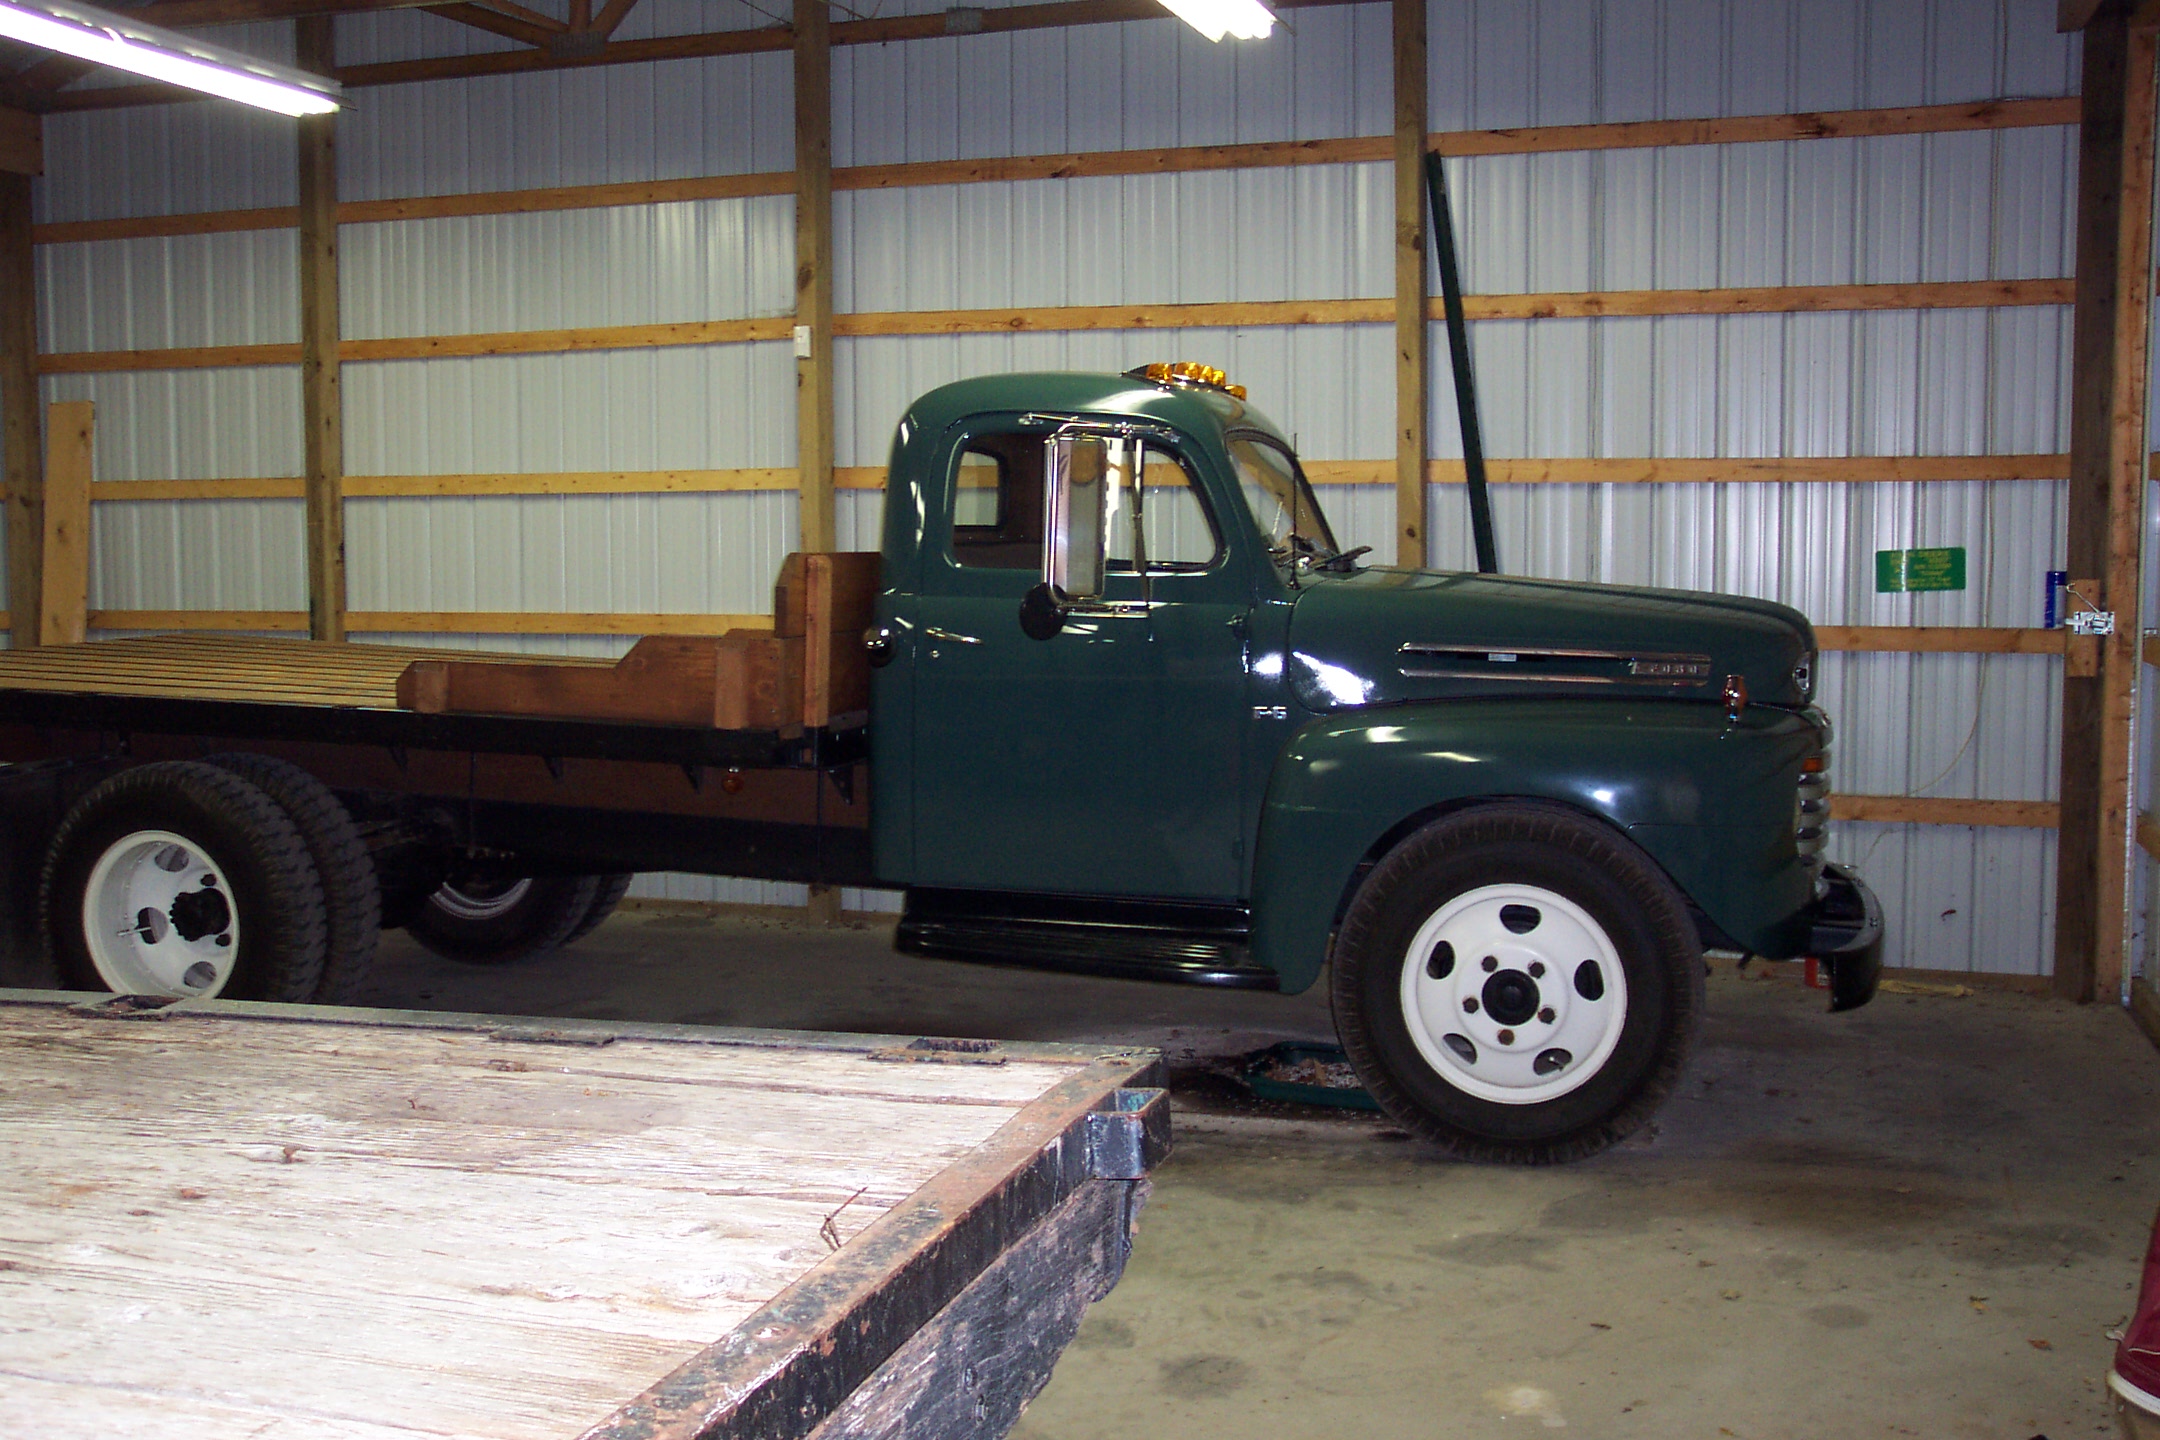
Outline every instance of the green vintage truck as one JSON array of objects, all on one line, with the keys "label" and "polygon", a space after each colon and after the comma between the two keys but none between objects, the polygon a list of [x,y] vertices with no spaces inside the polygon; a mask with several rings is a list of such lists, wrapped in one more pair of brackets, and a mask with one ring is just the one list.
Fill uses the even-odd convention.
[{"label": "green vintage truck", "polygon": [[660,869],[903,888],[898,947],[921,954],[1133,978],[1300,992],[1326,975],[1341,1042],[1382,1110],[1426,1141],[1466,1158],[1543,1162],[1588,1155],[1640,1127],[1680,1076],[1703,1004],[1704,948],[1820,959],[1836,1009],[1865,1004],[1878,981],[1883,922],[1872,894],[1825,859],[1831,724],[1812,703],[1816,644],[1806,618],[1784,605],[1727,596],[1380,567],[1341,547],[1286,438],[1216,371],[1184,364],[1117,374],[1024,374],[963,381],[925,394],[901,420],[891,456],[881,556],[796,556],[783,576],[772,634],[641,645],[610,667],[276,640],[137,639],[0,655],[0,745],[16,896],[38,896],[31,929],[77,986],[328,1001],[350,993],[386,923],[460,959],[501,960],[573,939],[605,915],[630,872]]}]

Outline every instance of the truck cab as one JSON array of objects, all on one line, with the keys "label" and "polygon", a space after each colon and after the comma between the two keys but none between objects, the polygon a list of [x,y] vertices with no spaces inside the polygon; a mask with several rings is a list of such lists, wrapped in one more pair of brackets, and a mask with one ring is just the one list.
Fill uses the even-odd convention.
[{"label": "truck cab", "polygon": [[1812,701],[1816,643],[1807,618],[1787,606],[1739,597],[1375,566],[1341,547],[1288,439],[1216,370],[1160,364],[1122,375],[1024,374],[965,381],[925,394],[902,419],[893,447],[872,661],[871,827],[879,878],[908,890],[899,944],[923,954],[1297,992],[1327,975],[1339,1032],[1362,1081],[1390,1116],[1443,1148],[1474,1158],[1560,1160],[1601,1148],[1640,1126],[1678,1077],[1702,1004],[1705,947],[1824,961],[1838,1009],[1866,1003],[1880,974],[1880,910],[1858,878],[1824,861],[1832,726]]}]

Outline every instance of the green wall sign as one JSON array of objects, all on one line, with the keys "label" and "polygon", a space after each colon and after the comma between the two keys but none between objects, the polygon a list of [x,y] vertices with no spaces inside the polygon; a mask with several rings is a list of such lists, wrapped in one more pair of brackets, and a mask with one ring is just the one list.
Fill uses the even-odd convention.
[{"label": "green wall sign", "polygon": [[1876,551],[1876,589],[1878,593],[1930,591],[1963,591],[1966,587],[1966,549],[1958,547]]}]

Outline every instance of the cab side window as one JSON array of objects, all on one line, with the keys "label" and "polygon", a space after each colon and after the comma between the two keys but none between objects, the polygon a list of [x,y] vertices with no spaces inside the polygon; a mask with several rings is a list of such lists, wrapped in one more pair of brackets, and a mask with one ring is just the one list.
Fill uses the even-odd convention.
[{"label": "cab side window", "polygon": [[1041,435],[1010,435],[979,436],[969,441],[956,466],[951,553],[958,564],[971,568],[1038,570],[1042,562],[1044,453]]},{"label": "cab side window", "polygon": [[[1178,455],[1158,444],[1114,436],[1088,441],[1099,448],[1105,507],[1103,537],[1105,568],[1112,573],[1133,573],[1143,561],[1151,574],[1206,571],[1222,553],[1219,531],[1186,464]],[[1038,433],[971,437],[959,456],[954,477],[952,555],[963,567],[1039,571],[1043,561],[1045,518],[1046,434]],[[1140,515],[1140,545],[1135,546],[1135,511]]]},{"label": "cab side window", "polygon": [[[1151,573],[1187,573],[1207,570],[1222,551],[1219,536],[1199,487],[1178,455],[1158,445],[1130,440],[1109,445],[1113,486],[1106,551],[1109,570],[1132,572],[1142,558]],[[1133,539],[1136,484],[1142,544],[1136,557]]]}]

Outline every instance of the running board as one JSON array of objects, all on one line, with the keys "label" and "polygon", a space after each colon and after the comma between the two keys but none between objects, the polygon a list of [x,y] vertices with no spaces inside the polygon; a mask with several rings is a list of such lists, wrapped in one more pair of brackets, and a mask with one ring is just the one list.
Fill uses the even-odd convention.
[{"label": "running board", "polygon": [[1259,990],[1280,989],[1277,972],[1250,962],[1249,913],[1243,906],[1172,900],[1149,900],[928,889],[908,890],[895,941],[897,950],[930,957],[1119,978]]}]

